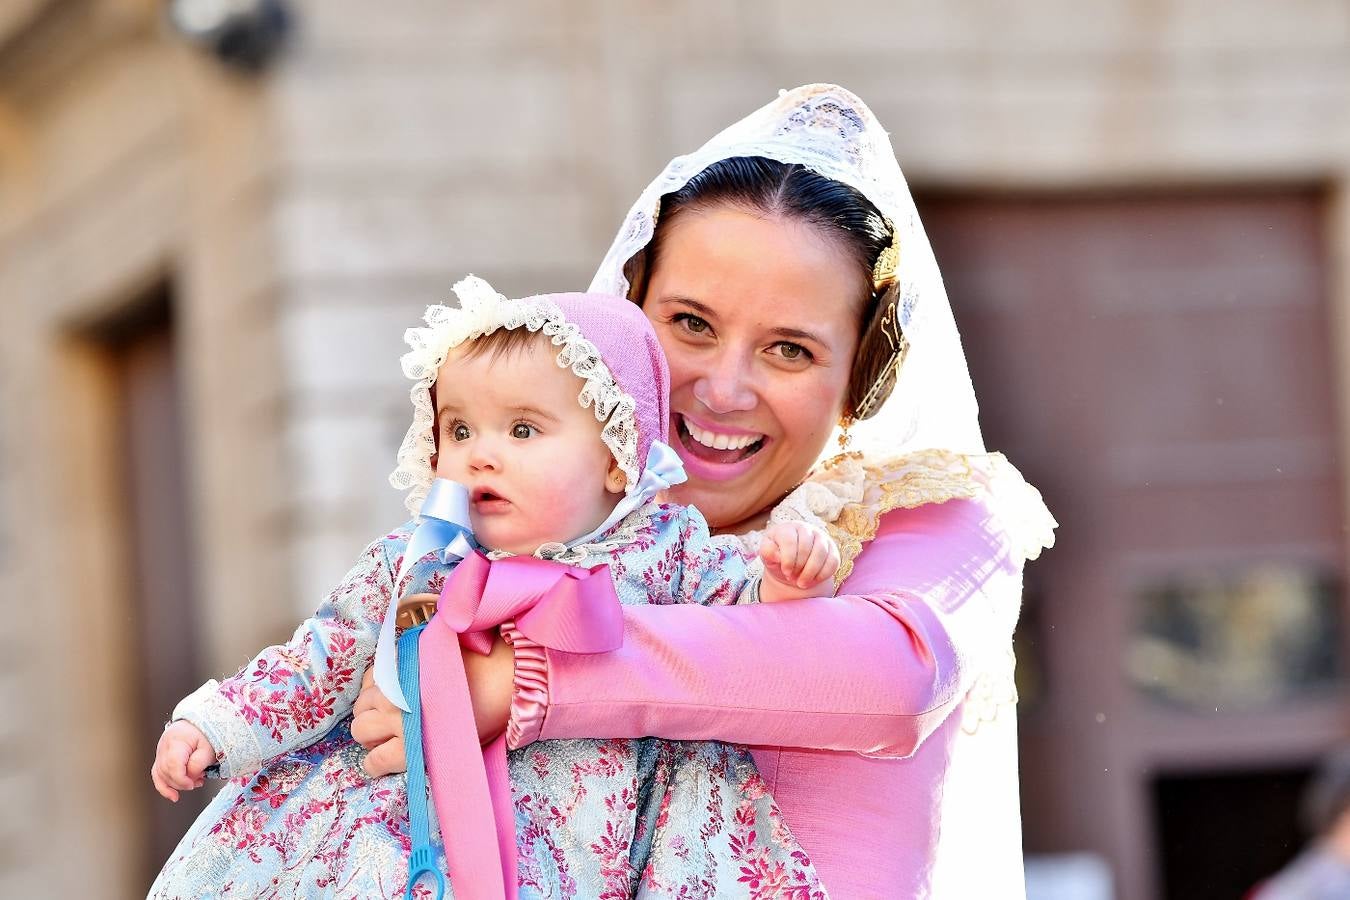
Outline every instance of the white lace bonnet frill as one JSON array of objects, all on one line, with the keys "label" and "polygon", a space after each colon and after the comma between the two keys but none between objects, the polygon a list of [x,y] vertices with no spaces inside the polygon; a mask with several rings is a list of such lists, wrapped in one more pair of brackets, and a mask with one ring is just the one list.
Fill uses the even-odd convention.
[{"label": "white lace bonnet frill", "polygon": [[433,467],[435,414],[432,390],[439,369],[453,348],[501,329],[523,328],[544,335],[558,350],[557,365],[574,373],[583,383],[577,399],[582,408],[590,408],[602,426],[600,437],[626,476],[625,496],[609,519],[584,539],[592,538],[657,492],[685,479],[677,455],[665,444],[669,418],[669,374],[665,359],[649,322],[636,306],[623,298],[594,294],[553,294],[508,300],[482,279],[471,275],[454,285],[459,307],[432,305],[425,311],[425,326],[406,330],[405,339],[411,349],[401,359],[404,374],[412,380],[413,420],[398,451],[398,465],[388,480],[396,488],[407,491],[405,505],[416,517],[435,478]]},{"label": "white lace bonnet frill", "polygon": [[894,225],[898,244],[896,320],[909,346],[892,392],[875,415],[852,426],[853,448],[877,459],[923,449],[939,448],[972,454],[984,452],[975,397],[961,344],[938,267],[887,133],[869,108],[854,94],[834,84],[812,84],[781,92],[778,98],[717,134],[698,150],[672,160],[635,202],[593,280],[590,291],[623,296],[629,291],[624,265],[651,240],[662,197],[683,188],[697,174],[716,162],[733,157],[761,157],[804,167],[860,191]]}]

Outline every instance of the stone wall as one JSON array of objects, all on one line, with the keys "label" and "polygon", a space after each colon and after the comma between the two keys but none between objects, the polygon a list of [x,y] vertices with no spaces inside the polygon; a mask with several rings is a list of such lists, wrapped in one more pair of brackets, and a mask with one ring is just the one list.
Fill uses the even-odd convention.
[{"label": "stone wall", "polygon": [[0,740],[0,892],[6,896],[139,896],[145,892],[146,817],[154,802],[147,775],[156,735],[140,733],[136,684],[146,671],[137,651],[125,470],[116,448],[123,425],[108,335],[159,292],[170,293],[185,401],[183,445],[191,478],[185,502],[194,514],[193,557],[203,676],[237,666],[293,616],[276,602],[290,591],[284,555],[291,525],[280,502],[282,397],[274,294],[270,146],[260,87],[227,79],[163,36],[154,4],[132,0],[71,0],[33,5],[32,17],[10,23],[0,54],[0,380],[0,614],[9,625],[0,638],[0,692],[15,711]]}]

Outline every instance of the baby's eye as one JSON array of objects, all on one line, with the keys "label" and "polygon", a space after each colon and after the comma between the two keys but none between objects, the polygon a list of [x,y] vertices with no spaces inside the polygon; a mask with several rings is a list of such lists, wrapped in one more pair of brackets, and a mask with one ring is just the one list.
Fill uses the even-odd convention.
[{"label": "baby's eye", "polygon": [[460,442],[471,438],[471,432],[467,425],[461,422],[452,424],[451,434],[454,441]]},{"label": "baby's eye", "polygon": [[534,426],[523,422],[513,424],[511,433],[514,438],[523,440],[532,437],[537,431]]}]

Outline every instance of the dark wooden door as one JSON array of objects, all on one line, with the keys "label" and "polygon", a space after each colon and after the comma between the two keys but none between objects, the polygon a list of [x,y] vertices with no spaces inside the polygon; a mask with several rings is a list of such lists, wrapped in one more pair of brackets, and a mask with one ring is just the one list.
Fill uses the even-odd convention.
[{"label": "dark wooden door", "polygon": [[168,297],[157,297],[109,332],[108,341],[120,385],[122,434],[113,436],[124,460],[127,543],[130,555],[125,568],[133,601],[129,614],[135,619],[135,671],[139,672],[138,708],[129,713],[139,718],[144,739],[144,769],[127,774],[146,783],[150,839],[145,849],[146,886],[207,800],[204,790],[185,794],[176,805],[153,794],[147,775],[155,741],[177,701],[198,685],[197,617],[193,586],[192,530],[185,465],[185,438],[180,369]]},{"label": "dark wooden door", "polygon": [[[1343,642],[1344,536],[1322,202],[1311,192],[1212,195],[1018,198],[929,197],[921,206],[962,329],[989,447],[1005,451],[1044,495],[1061,524],[1056,547],[1028,569],[1028,612],[1017,645],[1026,689],[1020,715],[1025,841],[1028,852],[1093,851],[1110,860],[1122,898],[1180,896],[1175,874],[1211,864],[1159,846],[1178,797],[1205,796],[1177,786],[1227,776],[1236,791],[1255,782],[1241,775],[1303,766],[1346,733],[1345,704],[1338,688]],[[1268,821],[1226,830],[1228,870],[1206,873],[1214,897],[1233,896],[1271,866]],[[1206,821],[1193,802],[1183,810],[1194,830]],[[1216,807],[1206,814],[1216,824],[1226,812]]]}]

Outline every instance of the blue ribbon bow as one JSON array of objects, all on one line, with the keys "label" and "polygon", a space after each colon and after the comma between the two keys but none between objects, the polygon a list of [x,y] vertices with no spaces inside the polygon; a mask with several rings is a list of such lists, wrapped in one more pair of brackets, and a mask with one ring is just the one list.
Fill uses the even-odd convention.
[{"label": "blue ribbon bow", "polygon": [[[465,486],[449,479],[437,478],[433,483],[422,506],[417,525],[407,544],[393,587],[396,593],[408,571],[428,553],[437,552],[443,563],[457,562],[476,550],[469,518],[469,493]],[[396,636],[397,598],[391,598],[378,638],[374,668],[374,680],[376,685],[394,705],[404,712],[411,712],[411,707],[400,685]]]}]

